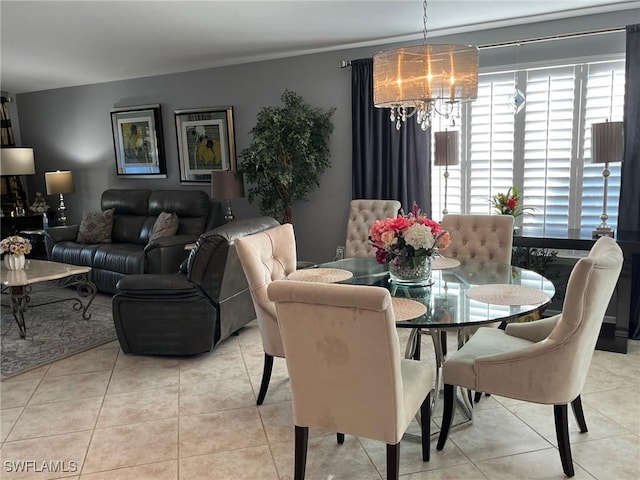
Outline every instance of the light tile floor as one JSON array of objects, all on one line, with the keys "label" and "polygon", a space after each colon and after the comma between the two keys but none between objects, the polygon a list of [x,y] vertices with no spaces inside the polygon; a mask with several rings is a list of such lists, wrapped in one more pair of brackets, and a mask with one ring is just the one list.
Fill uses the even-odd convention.
[{"label": "light tile floor", "polygon": [[[255,400],[261,377],[263,354],[258,327],[254,322],[210,353],[190,358],[171,358],[124,355],[114,342],[0,382],[0,479],[145,480],[284,480],[292,478],[293,434],[289,384],[284,359],[277,359],[265,404],[257,408]],[[444,450],[437,453],[433,439],[430,463],[422,463],[419,441],[409,438],[402,441],[400,465],[403,480],[564,479],[556,444],[552,408],[493,396],[483,398],[476,408],[474,423],[454,430]],[[632,480],[640,479],[640,341],[630,341],[628,355],[596,351],[582,399],[590,432],[581,435],[571,417],[571,439],[577,479]],[[307,471],[307,480],[368,480],[385,478],[385,444],[347,435],[345,445],[336,445],[334,433],[311,431]],[[432,349],[424,340],[423,359],[433,359]],[[434,412],[434,429],[440,423],[441,401]],[[19,473],[15,471],[20,460],[31,471]],[[416,423],[409,431],[420,432]],[[400,332],[402,343],[408,332]],[[98,301],[109,303],[108,296]]]}]

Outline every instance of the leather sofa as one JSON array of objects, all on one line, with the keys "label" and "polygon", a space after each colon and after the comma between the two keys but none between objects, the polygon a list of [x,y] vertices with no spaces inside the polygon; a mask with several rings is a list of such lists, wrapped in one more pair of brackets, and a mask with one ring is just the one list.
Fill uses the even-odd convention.
[{"label": "leather sofa", "polygon": [[[128,189],[110,189],[103,192],[101,199],[101,210],[114,209],[111,243],[90,244],[76,242],[80,225],[45,228],[45,238],[48,260],[91,267],[90,277],[99,291],[112,294],[117,292],[116,284],[119,280],[130,274],[150,274],[175,273],[190,252],[184,246],[196,241],[202,233],[224,223],[222,204],[211,201],[205,191]],[[177,234],[148,241],[158,215],[162,212],[177,213],[179,223]]]},{"label": "leather sofa", "polygon": [[206,232],[199,237],[179,273],[170,274],[130,275],[117,282],[118,293],[112,298],[112,311],[117,334],[122,350],[126,353],[156,355],[192,355],[206,352],[256,317],[247,281],[234,245],[235,239],[269,229],[280,224],[272,217],[257,217],[234,221]]}]

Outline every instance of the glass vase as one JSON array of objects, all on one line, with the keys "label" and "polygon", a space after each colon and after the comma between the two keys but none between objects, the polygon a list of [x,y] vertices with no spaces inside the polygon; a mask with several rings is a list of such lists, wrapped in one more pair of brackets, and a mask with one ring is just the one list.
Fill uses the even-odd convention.
[{"label": "glass vase", "polygon": [[397,256],[392,256],[388,263],[388,268],[390,276],[390,280],[394,283],[401,285],[427,285],[431,284],[431,256],[424,256],[408,258]]},{"label": "glass vase", "polygon": [[5,265],[7,269],[13,271],[20,270],[24,268],[26,259],[24,255],[5,254],[4,259]]}]

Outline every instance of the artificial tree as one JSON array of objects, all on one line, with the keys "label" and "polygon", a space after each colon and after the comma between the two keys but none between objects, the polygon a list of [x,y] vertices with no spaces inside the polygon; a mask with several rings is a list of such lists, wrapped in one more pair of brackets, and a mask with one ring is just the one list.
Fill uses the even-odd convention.
[{"label": "artificial tree", "polygon": [[292,207],[294,203],[304,200],[315,186],[319,186],[319,177],[330,164],[330,135],[333,130],[332,116],[336,108],[325,111],[311,106],[304,101],[302,97],[286,89],[281,97],[284,107],[264,107],[258,114],[256,124],[250,132],[252,139],[250,146],[241,152],[242,161],[239,168],[250,186],[248,192],[249,203],[258,198],[261,213],[278,219],[283,223],[292,223]]}]

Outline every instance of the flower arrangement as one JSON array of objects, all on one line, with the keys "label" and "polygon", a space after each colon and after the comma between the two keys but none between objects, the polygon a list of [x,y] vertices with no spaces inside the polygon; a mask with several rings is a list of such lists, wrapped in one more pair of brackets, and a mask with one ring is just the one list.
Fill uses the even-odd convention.
[{"label": "flower arrangement", "polygon": [[10,236],[0,241],[0,253],[8,253],[15,256],[28,254],[32,251],[32,246],[29,240],[19,236]]},{"label": "flower arrangement", "polygon": [[389,218],[382,220],[378,220],[371,226],[369,239],[376,250],[376,259],[378,263],[383,264],[387,263],[393,259],[397,259],[406,262],[421,257],[432,256],[436,249],[443,249],[448,247],[451,241],[449,233],[443,230],[440,224],[423,215],[418,206],[414,201],[412,212],[407,215],[400,214],[395,218]]},{"label": "flower arrangement", "polygon": [[521,216],[526,210],[533,210],[533,208],[525,207],[523,208],[521,204],[521,196],[516,186],[512,186],[507,190],[506,194],[498,193],[491,198],[492,205],[498,213],[508,215],[515,217]]}]

